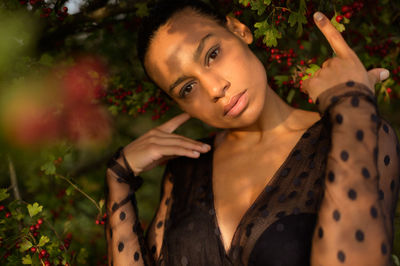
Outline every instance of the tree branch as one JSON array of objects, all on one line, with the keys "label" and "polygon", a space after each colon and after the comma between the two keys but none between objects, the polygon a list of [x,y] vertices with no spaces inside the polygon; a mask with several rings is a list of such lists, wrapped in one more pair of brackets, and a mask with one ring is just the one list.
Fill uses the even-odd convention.
[{"label": "tree branch", "polygon": [[10,178],[11,182],[11,186],[13,190],[14,197],[18,200],[21,200],[21,198],[19,190],[17,181],[17,177],[15,171],[14,165],[12,161],[10,156],[8,156],[9,166]]},{"label": "tree branch", "polygon": [[106,5],[99,8],[93,11],[86,12],[84,11],[70,16],[61,24],[53,25],[48,24],[43,30],[43,34],[39,41],[38,46],[39,50],[46,50],[49,48],[51,49],[53,43],[64,39],[68,36],[83,30],[84,31],[90,30],[93,27],[97,27],[97,24],[101,23],[103,20],[114,17],[121,14],[128,14],[136,11],[137,9],[136,5],[141,2],[145,2],[145,0],[140,0],[138,1],[126,1],[120,2],[116,4]]}]

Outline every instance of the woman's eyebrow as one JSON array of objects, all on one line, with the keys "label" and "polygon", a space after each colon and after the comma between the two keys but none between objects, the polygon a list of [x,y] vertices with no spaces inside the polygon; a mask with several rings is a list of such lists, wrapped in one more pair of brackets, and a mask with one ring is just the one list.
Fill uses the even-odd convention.
[{"label": "woman's eyebrow", "polygon": [[[214,35],[210,33],[206,35],[200,40],[200,41],[198,46],[193,56],[194,57],[194,61],[197,61],[199,58],[204,48],[205,42],[207,39],[213,36]],[[174,88],[180,83],[189,77],[185,76],[180,76],[171,86],[170,85],[168,90],[170,94]]]},{"label": "woman's eyebrow", "polygon": [[170,86],[168,90],[169,92],[170,94],[174,88],[180,83],[188,78],[187,76],[182,76],[180,77]]},{"label": "woman's eyebrow", "polygon": [[205,41],[212,36],[214,36],[210,33],[208,34],[201,39],[197,48],[194,54],[194,61],[197,61],[199,58],[204,48]]}]

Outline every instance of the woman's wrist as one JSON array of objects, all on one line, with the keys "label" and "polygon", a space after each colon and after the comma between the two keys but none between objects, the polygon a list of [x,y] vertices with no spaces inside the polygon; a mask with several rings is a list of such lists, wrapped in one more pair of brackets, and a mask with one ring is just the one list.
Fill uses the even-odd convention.
[{"label": "woman's wrist", "polygon": [[121,183],[126,183],[133,187],[135,191],[142,185],[143,181],[143,179],[136,173],[134,171],[129,164],[125,156],[123,151],[123,147],[120,147],[113,155],[110,159],[107,165],[109,169],[115,173],[117,177],[117,181]]},{"label": "woman's wrist", "polygon": [[316,104],[321,115],[322,115],[338,103],[340,99],[346,97],[359,96],[363,96],[369,101],[376,106],[376,100],[373,92],[364,84],[356,82],[350,80],[350,81],[335,86],[325,91],[320,95],[319,95],[317,99]]}]

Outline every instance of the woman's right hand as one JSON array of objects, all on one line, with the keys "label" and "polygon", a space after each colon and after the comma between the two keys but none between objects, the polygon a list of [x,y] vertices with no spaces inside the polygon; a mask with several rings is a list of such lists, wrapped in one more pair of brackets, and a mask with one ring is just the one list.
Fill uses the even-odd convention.
[{"label": "woman's right hand", "polygon": [[[209,145],[172,133],[176,129],[191,117],[186,113],[176,116],[158,127],[152,129],[129,144],[123,150],[128,163],[136,175],[139,175],[141,172],[149,170],[169,159],[179,156],[184,156],[194,158],[198,158],[202,152],[203,153],[208,152],[211,148]],[[122,158],[118,158],[117,162],[123,166],[125,165]]]}]

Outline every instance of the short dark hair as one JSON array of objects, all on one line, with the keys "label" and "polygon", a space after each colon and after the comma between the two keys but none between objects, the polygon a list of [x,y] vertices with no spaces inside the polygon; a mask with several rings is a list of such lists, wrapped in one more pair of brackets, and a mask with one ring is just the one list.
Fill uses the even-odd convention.
[{"label": "short dark hair", "polygon": [[140,27],[138,33],[137,50],[137,54],[139,58],[146,73],[147,72],[144,66],[144,62],[145,56],[147,52],[152,39],[157,31],[160,27],[166,24],[169,19],[179,12],[187,8],[191,8],[194,11],[201,15],[206,16],[214,20],[221,25],[225,26],[226,22],[225,16],[220,13],[216,10],[210,6],[201,1],[195,0],[161,0],[156,2],[151,8],[148,16],[143,19]]}]

